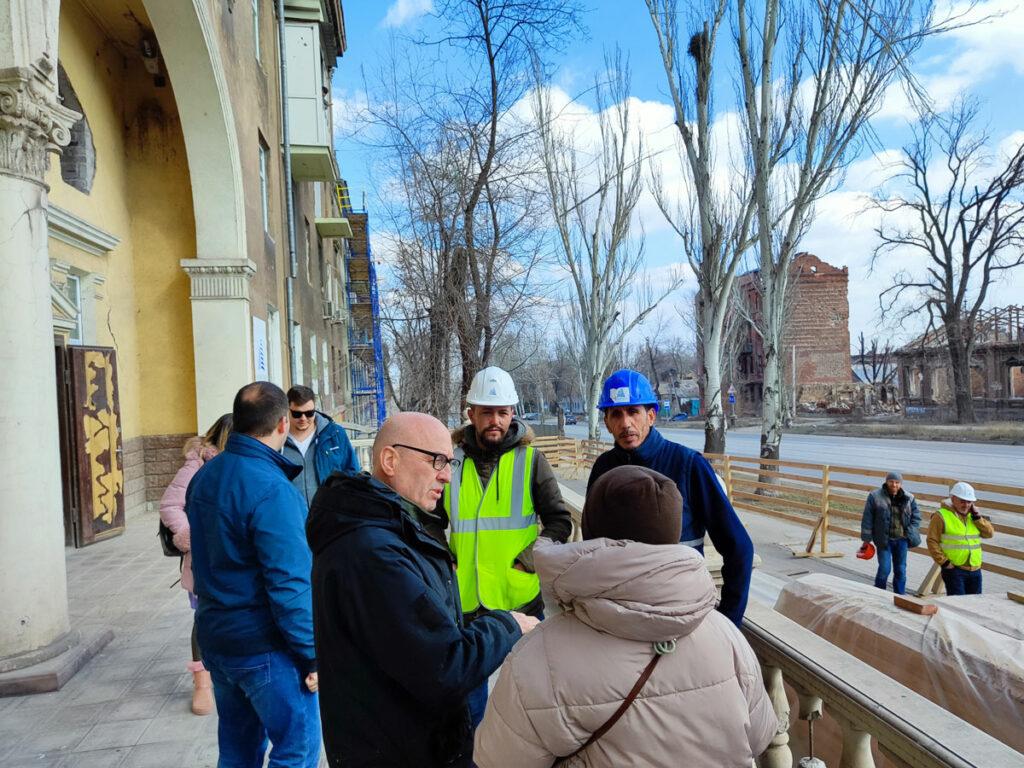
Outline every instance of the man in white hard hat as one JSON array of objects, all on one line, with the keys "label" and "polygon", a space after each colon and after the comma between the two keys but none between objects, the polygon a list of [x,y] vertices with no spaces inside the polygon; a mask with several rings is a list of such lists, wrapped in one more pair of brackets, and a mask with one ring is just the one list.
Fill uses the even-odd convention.
[{"label": "man in white hard hat", "polygon": [[927,545],[932,558],[942,569],[941,574],[948,595],[961,595],[982,594],[982,556],[981,539],[994,537],[994,529],[990,520],[980,515],[976,507],[977,496],[973,487],[965,482],[957,482],[950,488],[950,496],[941,503],[938,512],[932,515],[927,536]]},{"label": "man in white hard hat", "polygon": [[[560,542],[568,541],[572,529],[571,516],[559,490],[557,479],[543,454],[531,446],[533,431],[513,414],[519,399],[511,376],[501,368],[491,366],[480,371],[474,378],[467,396],[469,423],[452,434],[458,466],[434,513],[450,526],[449,545],[455,558],[462,609],[467,623],[491,610],[514,610],[542,619],[543,605],[538,577],[534,571],[532,549],[538,535]],[[487,694],[486,684],[469,699],[474,728],[482,719]]]}]

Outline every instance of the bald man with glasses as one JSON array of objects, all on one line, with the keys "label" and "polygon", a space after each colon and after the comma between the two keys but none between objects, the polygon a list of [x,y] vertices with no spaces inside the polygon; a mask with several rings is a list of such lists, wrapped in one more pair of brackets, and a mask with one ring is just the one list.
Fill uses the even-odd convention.
[{"label": "bald man with glasses", "polygon": [[465,627],[451,552],[422,527],[428,511],[435,508],[457,464],[448,430],[440,421],[424,413],[401,413],[384,423],[373,445],[373,474],[332,475],[315,495],[307,523],[307,538],[313,554],[312,587],[322,726],[330,766],[410,765],[423,766],[471,766],[472,736],[467,698],[502,662],[516,641],[538,623],[534,618],[514,612],[492,611]]}]

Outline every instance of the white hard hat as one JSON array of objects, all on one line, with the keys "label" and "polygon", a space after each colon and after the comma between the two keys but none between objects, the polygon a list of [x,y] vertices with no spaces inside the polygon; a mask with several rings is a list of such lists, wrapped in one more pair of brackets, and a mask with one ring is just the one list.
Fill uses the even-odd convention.
[{"label": "white hard hat", "polygon": [[976,502],[977,498],[975,490],[970,484],[961,481],[954,484],[950,490],[950,495],[971,502]]},{"label": "white hard hat", "polygon": [[496,366],[490,366],[479,371],[473,378],[467,397],[467,403],[471,405],[492,406],[515,406],[519,401],[514,383],[508,372]]}]

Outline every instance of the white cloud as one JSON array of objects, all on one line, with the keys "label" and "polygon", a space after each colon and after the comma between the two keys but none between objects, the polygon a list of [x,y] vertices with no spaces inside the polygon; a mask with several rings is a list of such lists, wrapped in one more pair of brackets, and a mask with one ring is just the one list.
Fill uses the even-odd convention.
[{"label": "white cloud", "polygon": [[384,27],[400,27],[429,13],[433,12],[434,8],[432,0],[396,0],[387,10],[383,23]]}]

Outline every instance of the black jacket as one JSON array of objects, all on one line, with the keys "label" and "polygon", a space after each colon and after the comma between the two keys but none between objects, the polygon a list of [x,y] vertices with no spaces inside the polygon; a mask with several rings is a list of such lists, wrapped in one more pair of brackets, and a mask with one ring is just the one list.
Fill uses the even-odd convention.
[{"label": "black jacket", "polygon": [[327,757],[331,767],[384,766],[470,766],[473,745],[466,697],[495,671],[521,635],[518,625],[507,612],[495,611],[464,627],[450,553],[404,510],[405,503],[392,489],[368,475],[334,475],[323,485],[314,498],[306,528],[313,555],[312,585],[315,639],[319,668],[320,706]]}]

